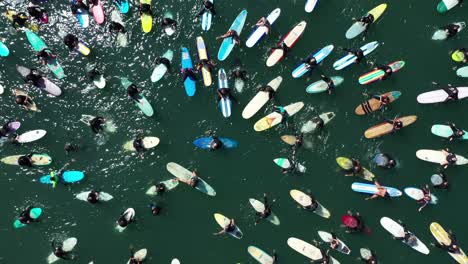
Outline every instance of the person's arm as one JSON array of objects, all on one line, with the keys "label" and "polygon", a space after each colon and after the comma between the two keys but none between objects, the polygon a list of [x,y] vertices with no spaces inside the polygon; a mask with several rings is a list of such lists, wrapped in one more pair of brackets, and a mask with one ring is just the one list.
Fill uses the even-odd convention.
[{"label": "person's arm", "polygon": [[223,229],[220,231],[212,234],[215,235],[221,235],[225,233],[226,233],[224,229]]},{"label": "person's arm", "polygon": [[423,208],[425,208],[427,206],[428,202],[426,201],[424,201],[424,203],[418,210],[418,212],[421,212]]},{"label": "person's arm", "polygon": [[370,197],[368,197],[364,200],[371,200],[379,197],[379,195],[377,194],[375,194]]}]

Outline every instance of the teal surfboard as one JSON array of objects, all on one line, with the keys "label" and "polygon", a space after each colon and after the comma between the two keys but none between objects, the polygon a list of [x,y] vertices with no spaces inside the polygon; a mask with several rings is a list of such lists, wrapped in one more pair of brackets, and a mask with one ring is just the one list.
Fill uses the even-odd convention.
[{"label": "teal surfboard", "polygon": [[[49,52],[50,51],[45,43],[38,35],[33,32],[29,30],[25,30],[26,34],[28,40],[33,48],[34,51],[38,52],[46,48]],[[50,59],[47,63],[48,68],[56,75],[56,77],[60,79],[65,77],[64,71],[62,67],[59,63],[57,59]]]},{"label": "teal surfboard", "polygon": [[0,40],[0,56],[4,57],[8,56],[10,52],[9,51],[8,47],[2,42]]},{"label": "teal surfboard", "polygon": [[[63,183],[73,183],[81,181],[83,178],[84,180],[85,174],[81,171],[64,171],[61,178]],[[51,174],[40,177],[39,181],[44,184],[52,184],[52,182],[50,179],[50,175]]]},{"label": "teal surfboard", "polygon": [[[154,113],[154,111],[151,105],[148,101],[145,96],[140,93],[140,100],[138,101],[133,100],[135,104],[146,116],[151,117]],[[130,81],[126,78],[122,77],[121,79],[121,83],[124,88],[126,89],[133,83]]]},{"label": "teal surfboard", "polygon": [[[182,51],[182,59],[181,63],[182,65],[182,69],[193,69],[193,64],[190,55],[189,50],[183,46]],[[190,96],[194,96],[196,91],[196,87],[195,80],[193,80],[189,77],[187,77],[184,82],[184,87],[187,95]]]},{"label": "teal surfboard", "polygon": [[[30,212],[30,217],[33,219],[38,219],[40,217],[42,213],[42,209],[40,208],[32,208]],[[16,219],[13,223],[14,228],[21,228],[26,226],[27,224],[22,223],[19,219]]]},{"label": "teal surfboard", "polygon": [[[235,40],[231,37],[229,37],[224,39],[220,47],[218,54],[218,60],[220,61],[224,61],[229,55],[233,49],[235,45]],[[231,30],[235,30],[240,37],[247,15],[247,11],[243,10],[236,18],[229,29]]]}]

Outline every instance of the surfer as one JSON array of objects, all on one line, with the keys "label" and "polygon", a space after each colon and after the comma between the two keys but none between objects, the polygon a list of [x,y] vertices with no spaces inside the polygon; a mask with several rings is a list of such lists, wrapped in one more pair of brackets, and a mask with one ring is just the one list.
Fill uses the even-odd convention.
[{"label": "surfer", "polygon": [[51,245],[53,254],[58,258],[65,260],[69,260],[73,259],[73,258],[70,253],[63,250],[63,245],[59,244],[56,244],[55,240],[52,240]]},{"label": "surfer", "polygon": [[386,79],[392,75],[393,71],[391,67],[387,65],[381,65],[373,69],[376,70],[382,70],[384,73],[383,78],[382,76],[381,80],[385,80]]},{"label": "surfer", "polygon": [[447,38],[449,38],[453,37],[459,32],[460,26],[460,25],[455,24],[451,23],[443,28],[444,32],[445,31]]},{"label": "surfer", "polygon": [[283,56],[287,53],[288,53],[290,49],[286,44],[285,42],[282,42],[270,50],[273,52],[276,50],[282,50],[283,52]]},{"label": "surfer", "polygon": [[378,100],[379,100],[380,106],[379,110],[380,109],[384,109],[383,108],[391,103],[390,97],[386,95],[382,95],[384,94],[380,95],[372,95],[371,99],[372,98]]},{"label": "surfer", "polygon": [[31,211],[33,208],[32,206],[28,206],[25,210],[22,211],[18,217],[18,220],[23,224],[28,224],[34,221],[36,220],[32,218],[31,219],[30,213],[31,215]]},{"label": "surfer", "polygon": [[432,201],[431,193],[429,188],[427,184],[423,189],[422,187],[423,196],[424,197],[418,200],[417,199],[417,203],[422,204],[422,205],[418,210],[419,212],[425,207]]},{"label": "surfer", "polygon": [[321,257],[321,258],[316,260],[312,260],[311,263],[314,263],[327,264],[331,263],[331,259],[329,255],[329,249],[325,250],[320,247],[318,242],[314,240],[314,242],[315,246],[319,249]]},{"label": "surfer", "polygon": [[335,249],[335,251],[338,247],[339,249],[340,243],[336,236],[333,232],[329,233],[331,234],[331,238],[333,238],[329,241],[328,241],[330,248]]},{"label": "surfer", "polygon": [[37,20],[44,24],[48,23],[48,17],[46,11],[42,8],[37,5],[31,3],[27,8],[28,13]]},{"label": "surfer", "polygon": [[155,64],[158,65],[163,64],[169,71],[171,68],[171,64],[170,60],[164,57],[159,57],[155,60]]},{"label": "surfer", "polygon": [[438,242],[436,245],[436,247],[438,247],[447,251],[450,253],[455,254],[461,254],[461,249],[458,244],[458,242],[454,234],[450,233],[452,232],[450,230],[447,235],[450,241],[450,244],[448,245]]},{"label": "surfer", "polygon": [[158,183],[154,185],[156,190],[156,194],[163,194],[166,190],[166,185],[164,183],[160,182],[161,183]]},{"label": "surfer", "polygon": [[94,67],[89,71],[88,71],[86,75],[87,75],[87,77],[91,80],[93,80],[98,76],[102,75],[100,71],[98,70],[96,70],[98,69]]},{"label": "surfer", "polygon": [[217,101],[219,102],[222,98],[227,99],[231,98],[231,99],[235,100],[231,94],[231,89],[229,88],[220,88],[222,89],[217,89],[218,96]]},{"label": "surfer", "polygon": [[99,192],[93,189],[94,190],[91,190],[87,197],[87,201],[92,204],[97,204],[95,203],[99,202]]},{"label": "surfer", "polygon": [[31,108],[34,104],[34,103],[30,97],[26,95],[21,94],[19,95],[15,95],[15,100],[16,104],[20,105],[21,106],[25,109],[27,110]]},{"label": "surfer", "polygon": [[445,149],[443,149],[442,152],[445,156],[445,160],[440,163],[440,164],[444,170],[445,169],[450,165],[452,165],[456,163],[458,159],[457,158],[455,154],[451,153],[449,149],[447,148]]},{"label": "surfer", "polygon": [[447,124],[451,129],[453,133],[452,135],[448,137],[449,142],[450,141],[453,141],[454,139],[458,139],[462,138],[465,134],[466,133],[462,130],[457,128],[455,124],[453,123],[448,122]]},{"label": "surfer", "polygon": [[257,89],[260,93],[260,91],[267,92],[270,100],[275,96],[276,92],[271,86],[267,85],[262,85],[264,86],[261,86]]},{"label": "surfer", "polygon": [[327,90],[328,94],[332,94],[333,93],[335,89],[335,85],[332,79],[322,74],[321,76],[320,74],[321,79],[327,84]]},{"label": "surfer", "polygon": [[98,134],[103,131],[106,121],[105,117],[97,116],[95,117],[89,121],[89,124],[92,130],[95,134]]},{"label": "surfer", "polygon": [[0,138],[3,137],[7,137],[12,133],[16,130],[14,130],[10,129],[10,125],[14,122],[13,121],[9,121],[3,125],[0,129]]},{"label": "surfer", "polygon": [[83,0],[78,0],[73,4],[72,4],[71,8],[73,16],[74,14],[75,16],[78,12],[78,9],[82,9],[86,11],[90,10],[89,9],[89,8],[85,3]]},{"label": "surfer", "polygon": [[350,210],[349,212],[348,210],[347,215],[344,216],[350,219],[343,222],[346,229],[345,233],[353,233],[362,232],[366,229],[365,228],[364,222],[359,212],[353,213]]},{"label": "surfer", "polygon": [[134,256],[135,253],[132,247],[130,250],[130,258],[128,262],[128,264],[143,264],[143,260],[140,259]]},{"label": "surfer", "polygon": [[132,83],[132,84],[127,87],[127,95],[129,98],[130,99],[134,100],[139,103],[142,98],[140,94],[141,93],[141,89],[136,86],[136,85]]},{"label": "surfer", "polygon": [[143,152],[147,150],[144,145],[143,138],[144,140],[144,137],[142,133],[139,133],[134,140],[132,144],[134,148],[136,151],[137,152],[142,154]]},{"label": "surfer", "polygon": [[384,168],[390,169],[395,167],[397,163],[396,164],[396,160],[391,157],[390,155],[384,153],[382,154],[377,154],[375,158],[374,159],[376,162],[377,166]]},{"label": "surfer", "polygon": [[223,227],[223,229],[216,233],[213,234],[215,235],[220,235],[222,234],[234,232],[236,229],[236,227],[234,219],[230,219],[229,223]]},{"label": "surfer", "polygon": [[120,216],[118,220],[117,219],[117,224],[121,227],[123,228],[128,226],[131,223],[135,221],[134,217],[131,217],[129,216],[130,212],[124,211]]},{"label": "surfer", "polygon": [[65,169],[70,163],[66,163],[62,168],[57,171],[50,171],[50,180],[52,184],[52,187],[55,188],[58,182],[62,181],[62,175]]},{"label": "surfer", "polygon": [[361,163],[357,159],[351,158],[352,163],[352,167],[350,169],[346,170],[347,174],[346,172],[345,176],[355,176],[361,174],[363,170]]},{"label": "surfer", "polygon": [[242,81],[246,81],[247,79],[247,71],[242,69],[240,66],[238,66],[231,72],[230,77],[236,79],[241,79]]},{"label": "surfer", "polygon": [[74,143],[68,142],[64,144],[64,149],[68,155],[69,152],[78,151],[79,149],[79,145]]},{"label": "surfer", "polygon": [[56,57],[56,56],[52,54],[48,48],[44,48],[36,54],[36,57],[41,61],[43,65],[47,65],[50,60],[54,60]]},{"label": "surfer", "polygon": [[463,55],[463,60],[460,62],[467,63],[468,61],[468,48],[461,48],[456,51],[458,51],[462,53]]},{"label": "surfer", "polygon": [[18,165],[25,167],[32,167],[34,162],[33,163],[32,157],[34,154],[35,153],[31,153],[29,154],[20,156],[18,159]]},{"label": "surfer", "polygon": [[269,204],[266,193],[264,193],[264,200],[263,202],[264,206],[264,210],[261,212],[257,212],[257,215],[260,217],[255,221],[255,225],[259,223],[261,219],[265,219],[269,217],[272,213],[271,208],[271,204]]},{"label": "surfer", "polygon": [[172,30],[176,31],[177,27],[177,21],[176,21],[173,19],[166,17],[162,19],[161,26],[164,31],[167,28],[172,28]]},{"label": "surfer", "polygon": [[185,68],[181,69],[182,76],[182,80],[184,83],[186,79],[189,78],[193,81],[196,81],[197,79],[194,73],[192,68]]},{"label": "surfer", "polygon": [[222,148],[223,147],[223,143],[217,136],[213,135],[212,138],[212,140],[209,145],[211,151],[218,150]]},{"label": "surfer", "polygon": [[147,15],[152,16],[152,14],[151,5],[149,4],[144,3],[140,3],[140,15],[146,14]]},{"label": "surfer", "polygon": [[368,25],[369,25],[375,21],[373,20],[375,20],[373,15],[369,13],[368,15],[367,13],[367,16],[362,17],[357,20],[357,22],[361,22],[366,28],[367,30]]},{"label": "surfer", "polygon": [[274,106],[274,112],[278,113],[280,114],[282,118],[281,123],[285,123],[289,117],[289,115],[285,108],[282,106]]},{"label": "surfer", "polygon": [[389,195],[387,189],[379,184],[377,181],[374,181],[374,183],[377,189],[377,192],[370,197],[368,197],[364,200],[366,200],[374,199],[380,197],[385,198],[389,197]]},{"label": "surfer", "polygon": [[77,37],[75,35],[71,34],[67,34],[64,38],[63,40],[64,44],[68,47],[70,51],[77,48],[78,46],[79,41]]},{"label": "surfer", "polygon": [[109,31],[112,32],[120,33],[124,33],[126,32],[124,26],[120,23],[117,21],[111,21],[111,22],[109,26]]},{"label": "surfer", "polygon": [[[311,57],[310,59],[309,57],[301,61],[305,64],[305,68],[311,70],[312,70],[318,65],[317,61],[315,57]],[[310,72],[311,74],[311,71]]]},{"label": "surfer", "polygon": [[439,189],[443,189],[447,190],[449,187],[449,182],[446,175],[442,172],[440,172],[440,173],[432,175],[431,178],[431,183],[432,183],[434,188]]},{"label": "surfer", "polygon": [[309,196],[311,200],[311,204],[306,206],[303,206],[303,209],[309,210],[311,211],[315,211],[318,207],[319,205],[317,201],[313,195],[309,194]]},{"label": "surfer", "polygon": [[459,92],[457,88],[456,87],[452,87],[449,83],[448,87],[441,88],[448,94],[448,96],[445,101],[445,102],[450,101],[455,101],[459,99],[458,96]]},{"label": "surfer", "polygon": [[398,221],[403,229],[403,235],[398,237],[393,236],[393,239],[402,241],[407,244],[410,245],[414,245],[417,243],[417,239],[415,235],[410,232],[406,229],[406,225],[399,220],[400,221]]},{"label": "surfer", "polygon": [[271,25],[269,21],[264,17],[262,17],[256,24],[257,27],[262,27],[262,26],[266,28],[265,34],[268,35],[271,30]]},{"label": "surfer", "polygon": [[213,71],[216,64],[212,59],[203,59],[199,61],[199,62],[196,66],[196,70],[198,71],[202,69],[202,68],[206,66],[209,70],[211,72]]},{"label": "surfer", "polygon": [[41,81],[43,78],[36,69],[31,69],[31,70],[24,78],[25,82],[30,82],[35,86],[37,87],[38,86],[40,87],[42,83]]},{"label": "surfer", "polygon": [[392,120],[387,119],[385,120],[387,123],[392,125],[392,128],[391,133],[393,133],[399,130],[404,127],[404,125],[402,121],[397,118],[396,118]]},{"label": "surfer", "polygon": [[214,3],[208,0],[204,0],[203,5],[203,6],[200,10],[197,15],[198,17],[203,15],[205,12],[209,12],[213,15],[217,15],[216,14],[214,7]]},{"label": "surfer", "polygon": [[17,29],[25,27],[25,25],[28,19],[28,16],[23,12],[19,12],[19,13],[12,15],[12,24],[15,29]]},{"label": "surfer", "polygon": [[160,212],[161,208],[156,204],[154,203],[152,203],[148,205],[150,209],[153,216],[157,216]]},{"label": "surfer", "polygon": [[230,29],[223,35],[216,37],[217,40],[221,39],[225,39],[230,37],[237,43],[235,44],[241,45],[241,42],[239,37],[237,31]]},{"label": "surfer", "polygon": [[355,50],[344,48],[343,49],[343,50],[348,52],[351,56],[352,55],[356,56],[355,63],[360,63],[361,61],[365,56],[364,57],[364,52],[360,49]]},{"label": "surfer", "polygon": [[193,172],[192,170],[192,175],[188,180],[177,178],[178,181],[181,181],[187,184],[193,188],[196,188],[198,185],[200,181],[200,179],[197,174],[195,170]]}]

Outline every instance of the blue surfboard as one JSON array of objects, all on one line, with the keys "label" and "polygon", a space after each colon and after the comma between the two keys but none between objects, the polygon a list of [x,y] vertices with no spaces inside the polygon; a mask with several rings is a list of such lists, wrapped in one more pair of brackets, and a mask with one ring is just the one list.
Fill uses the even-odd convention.
[{"label": "blue surfboard", "polygon": [[[218,54],[218,60],[220,61],[224,61],[229,55],[233,49],[235,45],[235,40],[231,37],[229,37],[224,39],[220,47]],[[242,30],[246,19],[247,14],[247,10],[243,10],[236,18],[233,23],[229,29],[231,30],[235,30],[240,37],[240,35]]]},{"label": "blue surfboard", "polygon": [[[329,45],[311,54],[307,59],[308,60],[312,58],[316,58],[317,64],[319,64],[331,53],[334,48],[334,46],[333,45]],[[306,67],[306,63],[301,63],[292,73],[293,78],[297,78],[301,77],[305,74],[310,71],[310,68]]]},{"label": "blue surfboard", "polygon": [[[353,191],[369,194],[374,194],[378,191],[377,187],[373,184],[364,183],[354,182],[351,187]],[[388,194],[392,197],[398,197],[402,195],[402,192],[396,188],[384,186],[387,190]]]},{"label": "blue surfboard", "polygon": [[129,12],[129,4],[128,0],[114,0],[114,4],[118,7],[119,11],[123,14],[125,14]]},{"label": "blue surfboard", "polygon": [[[79,7],[76,14],[77,20],[78,18],[79,23],[83,28],[87,28],[89,25],[89,13],[87,10],[80,8]],[[72,2],[74,6],[75,5],[77,4],[77,0],[73,0]]]},{"label": "blue surfboard", "polygon": [[[73,183],[81,181],[83,178],[84,180],[85,174],[81,171],[64,171],[61,178],[62,182],[67,183]],[[52,182],[50,179],[50,175],[46,175],[39,178],[40,182],[44,184],[52,184]]]},{"label": "blue surfboard", "polygon": [[[32,208],[30,211],[30,217],[33,219],[37,219],[41,216],[42,212],[42,209],[40,208]],[[28,225],[23,223],[18,219],[16,219],[13,223],[14,228],[21,228],[26,226]]]},{"label": "blue surfboard", "polygon": [[[231,115],[232,102],[228,95],[227,97],[220,99],[219,103],[219,107],[224,117],[230,117]],[[221,68],[218,72],[218,90],[225,88],[229,89],[228,84],[227,76],[225,70]]]},{"label": "blue surfboard", "polygon": [[[190,56],[188,48],[182,47],[182,59],[181,63],[183,69],[193,69],[193,64]],[[194,96],[196,91],[196,85],[194,80],[193,80],[189,77],[187,77],[184,82],[184,84],[185,90],[188,96]]]},{"label": "blue surfboard", "polygon": [[[210,143],[212,142],[213,138],[214,137],[201,137],[203,138],[199,138],[194,141],[193,142],[194,145],[200,148],[205,149],[209,149],[210,147]],[[238,145],[237,141],[227,138],[220,137],[219,139],[223,144],[223,148],[227,148],[228,149],[232,148],[236,148]]]}]

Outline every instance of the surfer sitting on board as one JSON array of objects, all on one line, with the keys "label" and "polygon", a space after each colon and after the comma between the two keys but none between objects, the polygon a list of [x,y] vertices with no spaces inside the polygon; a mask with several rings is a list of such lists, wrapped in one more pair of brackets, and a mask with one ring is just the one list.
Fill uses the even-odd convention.
[{"label": "surfer sitting on board", "polygon": [[77,48],[79,41],[77,37],[75,35],[71,34],[67,34],[64,38],[63,42],[69,49],[71,51],[76,48]]},{"label": "surfer sitting on board", "polygon": [[441,88],[448,94],[448,96],[445,101],[454,101],[459,99],[458,96],[459,91],[458,90],[456,87],[452,87],[449,83],[448,87]]},{"label": "surfer sitting on board", "polygon": [[451,241],[450,245],[446,245],[438,242],[438,243],[435,244],[436,246],[449,252],[449,253],[456,254],[461,254],[461,250],[459,246],[456,238],[454,234],[450,233],[452,232],[450,230],[447,235],[448,235],[449,240]]},{"label": "surfer sitting on board", "polygon": [[445,160],[440,164],[443,168],[444,169],[445,169],[450,165],[452,165],[456,163],[457,162],[457,158],[455,154],[451,153],[449,149],[447,148],[445,149],[443,149],[442,152],[445,156]]},{"label": "surfer sitting on board", "polygon": [[335,85],[332,79],[324,75],[320,75],[321,79],[327,84],[327,90],[328,94],[332,94],[334,92],[335,86]]},{"label": "surfer sitting on board", "polygon": [[230,219],[230,222],[220,231],[216,233],[213,234],[215,235],[219,235],[227,233],[231,233],[231,232],[235,231],[236,227],[234,219]]},{"label": "surfer sitting on board", "polygon": [[18,218],[19,221],[23,224],[28,224],[33,221],[35,221],[34,219],[30,217],[31,210],[34,208],[32,206],[28,206],[26,209],[21,212]]},{"label": "surfer sitting on board", "polygon": [[103,75],[94,67],[89,71],[88,71],[86,75],[87,75],[87,76],[90,80],[94,80],[96,76]]},{"label": "surfer sitting on board", "polygon": [[128,95],[129,99],[132,99],[139,103],[142,97],[141,98],[140,92],[141,94],[141,89],[139,89],[136,85],[132,83],[127,89],[127,97]]},{"label": "surfer sitting on board", "polygon": [[372,98],[375,99],[379,100],[380,105],[380,109],[382,109],[389,104],[390,104],[390,98],[386,95],[372,95]]},{"label": "surfer sitting on board", "polygon": [[375,199],[376,198],[380,197],[385,198],[389,197],[389,195],[386,188],[382,186],[376,181],[374,181],[374,183],[377,189],[377,192],[370,197],[365,198],[365,200]]},{"label": "surfer sitting on board", "polygon": [[181,69],[182,76],[182,80],[184,83],[186,79],[189,78],[193,81],[196,81],[197,79],[194,73],[193,74],[193,69],[191,68],[183,68],[185,69]]},{"label": "surfer sitting on board", "polygon": [[393,239],[398,240],[400,240],[409,245],[414,245],[417,243],[417,239],[414,234],[413,234],[406,229],[406,225],[400,221],[398,221],[403,229],[403,235],[399,237],[393,237]]},{"label": "surfer sitting on board", "polygon": [[445,174],[441,172],[440,173],[432,175],[431,178],[431,183],[432,183],[434,188],[439,189],[448,189],[449,187],[449,183],[447,178]]},{"label": "surfer sitting on board", "polygon": [[48,23],[48,18],[46,13],[45,10],[36,5],[31,2],[29,6],[28,5],[27,10],[29,14],[30,15],[42,23]]},{"label": "surfer sitting on board", "polygon": [[276,50],[282,50],[283,52],[283,56],[287,53],[288,53],[290,49],[286,44],[285,42],[282,42],[270,50],[273,52]]},{"label": "surfer sitting on board", "polygon": [[270,100],[271,99],[274,97],[274,96],[276,92],[271,86],[265,85],[266,86],[261,86],[258,88],[258,92],[259,91],[267,92]]},{"label": "surfer sitting on board", "polygon": [[20,12],[18,13],[13,15],[12,18],[12,24],[15,29],[26,27],[25,26],[26,21],[27,23],[28,17],[24,12]]},{"label": "surfer sitting on board", "polygon": [[465,134],[466,133],[462,130],[457,128],[455,124],[453,123],[448,122],[447,125],[449,125],[453,133],[448,139],[449,141],[453,141],[456,137],[457,139],[462,138]]},{"label": "surfer sitting on board", "polygon": [[146,14],[147,15],[152,16],[152,14],[151,5],[149,4],[142,3],[140,6],[140,15]]},{"label": "surfer sitting on board", "polygon": [[70,253],[63,250],[63,245],[59,244],[56,244],[55,240],[52,240],[51,244],[52,248],[52,251],[54,255],[58,258],[65,260],[69,260],[73,259],[73,258]]},{"label": "surfer sitting on board", "polygon": [[361,18],[356,21],[359,22],[363,23],[366,28],[367,28],[368,25],[374,22],[374,16],[371,14],[366,15],[368,16],[361,17]]},{"label": "surfer sitting on board", "polygon": [[25,109],[28,109],[34,104],[31,98],[32,97],[30,97],[26,95],[16,95],[15,98],[16,105],[17,104],[21,106]]},{"label": "surfer sitting on board", "polygon": [[427,184],[424,188],[422,188],[423,193],[424,197],[418,200],[417,199],[417,203],[422,204],[422,205],[418,210],[419,212],[425,207],[432,201],[430,189],[429,188]]},{"label": "surfer sitting on board", "polygon": [[117,224],[121,227],[126,227],[131,223],[135,221],[133,217],[130,219],[126,219],[128,218],[127,215],[131,213],[130,212],[126,212],[124,211],[121,215],[117,221]]},{"label": "surfer sitting on board", "polygon": [[442,29],[446,32],[447,38],[449,38],[453,37],[459,32],[460,26],[456,24],[450,24],[446,26]]},{"label": "surfer sitting on board", "polygon": [[216,37],[217,40],[222,39],[228,38],[231,37],[233,41],[235,41],[236,44],[241,45],[241,42],[239,37],[237,31],[230,29],[223,35]]},{"label": "surfer sitting on board", "polygon": [[361,255],[359,259],[363,261],[367,264],[377,264],[377,258],[374,252],[368,249],[369,255],[363,255],[361,252]]},{"label": "surfer sitting on board", "polygon": [[143,137],[142,133],[139,133],[135,139],[134,140],[132,144],[134,148],[137,152],[142,154],[143,152],[147,150],[144,145],[144,141],[143,143],[144,135]]},{"label": "surfer sitting on board", "polygon": [[97,204],[95,203],[99,202],[99,192],[93,189],[94,190],[91,190],[87,197],[87,201],[92,204]]},{"label": "surfer sitting on board", "polygon": [[362,50],[361,49],[355,50],[344,48],[343,49],[343,50],[348,52],[351,56],[352,55],[356,56],[356,58],[354,62],[356,63],[360,63],[363,58],[364,58],[364,54]]},{"label": "surfer sitting on board", "polygon": [[333,232],[329,233],[331,234],[332,240],[328,242],[330,246],[331,247],[329,248],[336,249],[340,246],[340,243],[336,236]]},{"label": "surfer sitting on board", "polygon": [[262,26],[266,28],[265,34],[268,35],[271,29],[271,25],[269,21],[264,17],[262,17],[256,24],[256,26],[261,27],[262,27]]},{"label": "surfer sitting on board", "polygon": [[263,212],[257,212],[257,215],[260,217],[255,221],[255,225],[259,223],[261,219],[265,219],[269,217],[271,214],[272,213],[271,208],[271,204],[269,204],[266,193],[264,193],[264,199],[263,204],[264,202],[264,208]]},{"label": "surfer sitting on board", "polygon": [[175,31],[177,28],[177,21],[176,21],[173,19],[167,17],[163,18],[163,19],[161,23],[161,26],[163,30],[167,28],[171,28]]},{"label": "surfer sitting on board", "polygon": [[45,65],[49,63],[47,62],[56,58],[56,56],[51,53],[47,48],[44,48],[36,54],[36,56],[40,61],[41,59],[42,64]]},{"label": "surfer sitting on board", "polygon": [[155,64],[158,65],[162,64],[165,65],[168,70],[170,70],[171,66],[171,64],[170,60],[164,57],[159,57],[155,60]]},{"label": "surfer sitting on board", "polygon": [[229,99],[229,98],[235,100],[231,94],[231,92],[230,88],[220,88],[222,89],[217,89],[218,96],[217,100],[220,101],[222,98]]},{"label": "surfer sitting on board", "polygon": [[392,128],[391,133],[395,132],[401,129],[402,127],[403,129],[403,122],[401,120],[397,120],[397,118],[396,118],[392,120],[384,120],[388,123],[392,125]]},{"label": "surfer sitting on board", "polygon": [[310,57],[312,58],[307,58],[301,61],[305,64],[305,66],[306,68],[311,70],[315,68],[318,64],[316,58],[314,57]]},{"label": "surfer sitting on board", "polygon": [[303,133],[301,133],[295,137],[295,140],[293,148],[296,150],[302,146],[303,144]]},{"label": "surfer sitting on board", "polygon": [[216,64],[213,60],[209,59],[211,60],[206,59],[202,59],[196,66],[196,70],[198,71],[204,67],[205,65],[209,70],[211,72],[213,71]]},{"label": "surfer sitting on board", "polygon": [[203,6],[198,13],[197,16],[201,16],[202,15],[206,12],[210,12],[212,15],[216,15],[216,13],[214,7],[214,3],[208,0],[206,0],[203,2]]},{"label": "surfer sitting on board", "polygon": [[89,124],[93,132],[96,134],[100,133],[103,129],[106,122],[106,119],[100,116],[97,116],[95,117],[89,121]]},{"label": "surfer sitting on board", "polygon": [[391,157],[390,155],[383,153],[384,154],[380,154],[376,155],[379,156],[379,160],[376,162],[379,167],[390,169],[395,167],[396,165],[396,160]]},{"label": "surfer sitting on board", "polygon": [[377,67],[376,66],[375,70],[380,70],[384,71],[384,74],[382,78],[380,79],[383,80],[384,80],[388,78],[388,77],[392,75],[393,71],[391,67],[387,65],[381,65]]},{"label": "surfer sitting on board", "polygon": [[19,157],[17,163],[18,161],[18,165],[25,167],[32,167],[33,165],[32,156],[35,154],[33,153],[29,153],[31,154],[24,155]]},{"label": "surfer sitting on board", "polygon": [[344,175],[347,176],[355,176],[360,174],[361,172],[362,174],[362,166],[358,160],[353,158],[351,158],[352,162],[352,167],[349,169],[345,171],[348,172]]},{"label": "surfer sitting on board", "polygon": [[187,180],[183,180],[179,178],[176,179],[179,181],[181,181],[187,184],[193,188],[196,188],[200,181],[200,180],[195,170],[193,171],[192,172],[192,176]]},{"label": "surfer sitting on board", "polygon": [[210,143],[210,150],[212,151],[221,149],[223,147],[223,143],[222,142],[217,136],[213,135],[212,137],[212,141]]}]

